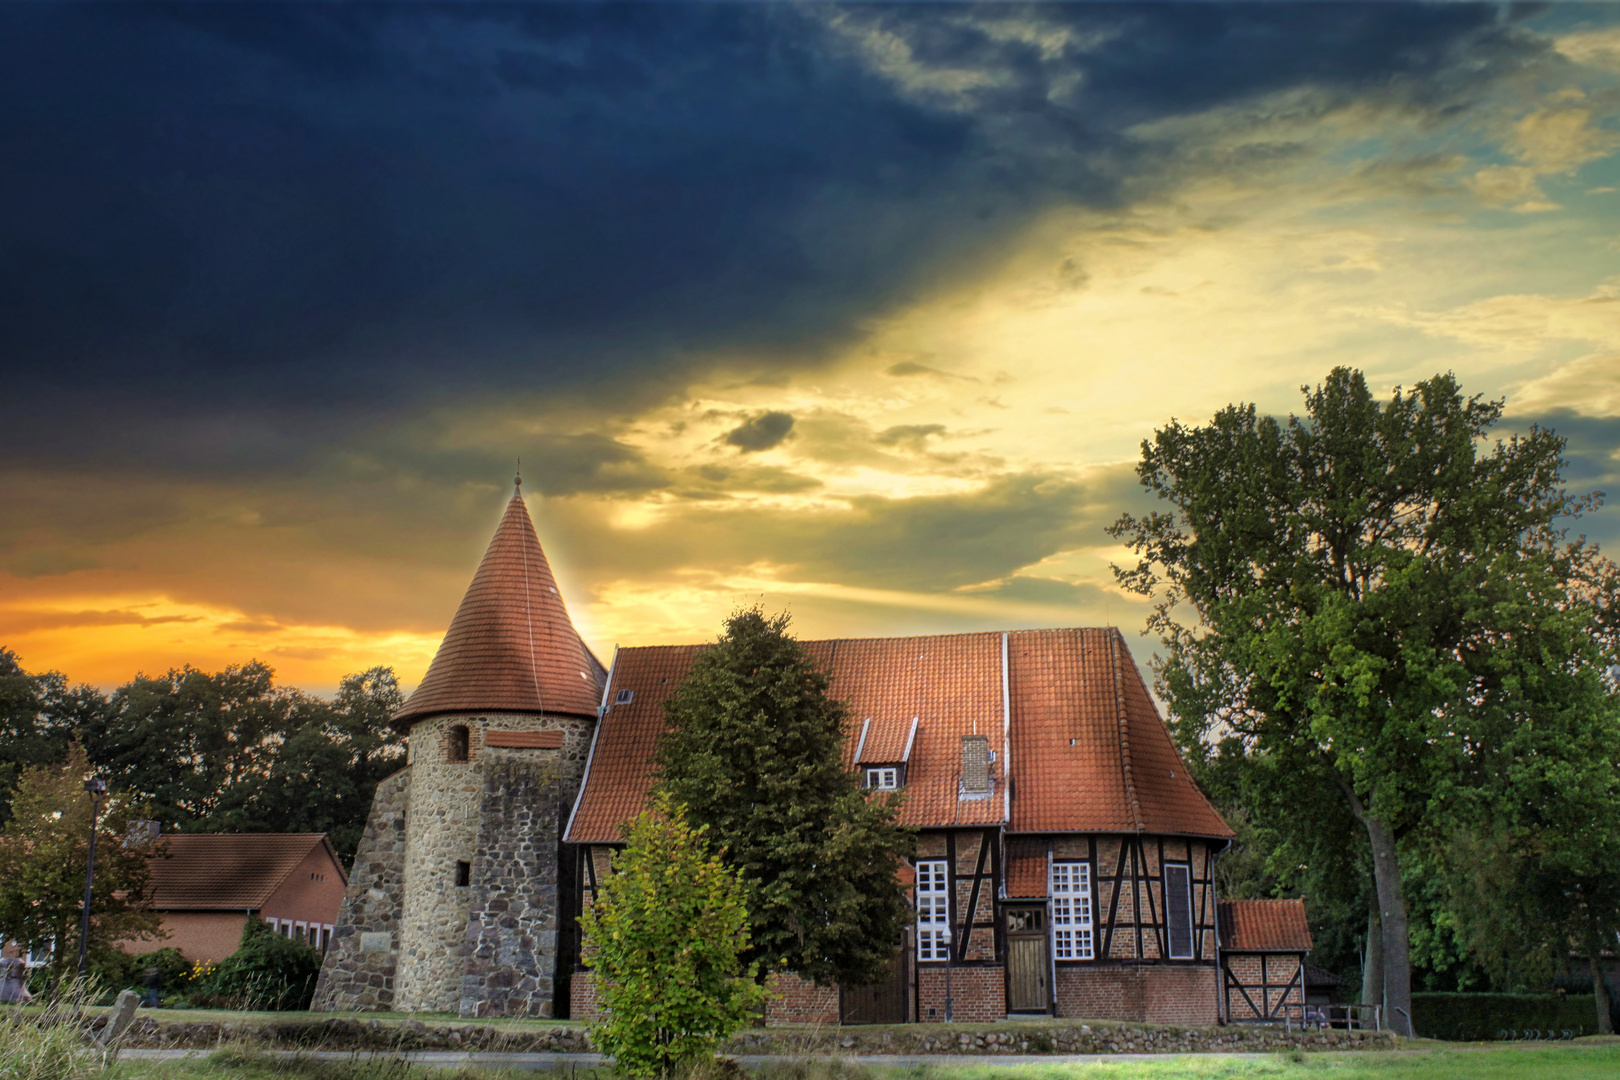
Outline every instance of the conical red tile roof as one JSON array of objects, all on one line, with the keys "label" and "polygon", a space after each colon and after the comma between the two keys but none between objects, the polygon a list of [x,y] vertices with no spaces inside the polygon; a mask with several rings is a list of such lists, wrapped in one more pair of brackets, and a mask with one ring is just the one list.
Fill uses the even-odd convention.
[{"label": "conical red tile roof", "polygon": [[441,713],[491,711],[556,713],[595,717],[605,674],[574,628],[520,493],[515,493],[425,678],[391,721],[402,728],[414,719]]}]

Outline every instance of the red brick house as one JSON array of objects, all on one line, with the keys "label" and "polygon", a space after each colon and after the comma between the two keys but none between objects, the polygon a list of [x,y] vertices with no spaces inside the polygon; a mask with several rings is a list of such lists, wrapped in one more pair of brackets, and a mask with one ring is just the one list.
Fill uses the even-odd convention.
[{"label": "red brick house", "polygon": [[152,908],[159,913],[168,938],[124,943],[122,947],[134,955],[172,946],[193,962],[217,961],[235,952],[247,917],[261,917],[280,933],[323,948],[332,934],[347,882],[343,867],[325,833],[298,834],[170,834],[151,863]]}]

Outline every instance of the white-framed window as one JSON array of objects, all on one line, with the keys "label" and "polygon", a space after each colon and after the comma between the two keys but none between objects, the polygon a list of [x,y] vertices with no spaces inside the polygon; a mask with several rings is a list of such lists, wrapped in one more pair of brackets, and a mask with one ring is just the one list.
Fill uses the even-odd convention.
[{"label": "white-framed window", "polygon": [[1190,865],[1183,863],[1166,863],[1163,869],[1164,905],[1169,956],[1173,959],[1192,959],[1194,955],[1194,932],[1193,928]]},{"label": "white-framed window", "polygon": [[1094,958],[1091,871],[1090,863],[1081,861],[1053,861],[1050,870],[1051,919],[1053,955],[1056,960],[1088,960]]},{"label": "white-framed window", "polygon": [[899,771],[897,767],[889,766],[885,767],[868,767],[865,771],[865,787],[869,789],[886,790],[897,790],[899,785]]},{"label": "white-framed window", "polygon": [[634,696],[634,692],[629,689],[621,689],[616,692],[615,704],[622,705],[627,705],[633,702]]},{"label": "white-framed window", "polygon": [[924,860],[918,862],[916,868],[917,940],[917,957],[919,961],[944,961],[949,959],[949,939],[950,909],[946,860]]}]

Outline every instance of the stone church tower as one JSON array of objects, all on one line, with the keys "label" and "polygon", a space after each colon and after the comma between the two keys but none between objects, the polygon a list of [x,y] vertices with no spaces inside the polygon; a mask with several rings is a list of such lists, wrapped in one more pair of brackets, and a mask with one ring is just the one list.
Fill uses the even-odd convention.
[{"label": "stone church tower", "polygon": [[554,1016],[559,956],[569,963],[572,905],[562,893],[574,882],[559,840],[583,773],[607,675],[573,627],[519,490],[515,493],[427,674],[391,722],[408,733],[407,766],[379,786],[317,987],[313,1008],[448,1011],[467,1016]]}]

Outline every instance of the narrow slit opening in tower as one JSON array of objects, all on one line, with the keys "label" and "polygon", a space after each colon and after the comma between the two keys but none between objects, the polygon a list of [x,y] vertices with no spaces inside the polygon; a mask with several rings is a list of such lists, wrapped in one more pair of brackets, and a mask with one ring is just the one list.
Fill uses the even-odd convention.
[{"label": "narrow slit opening in tower", "polygon": [[448,729],[446,756],[449,763],[465,763],[469,760],[470,740],[469,728],[464,725],[453,725]]}]

